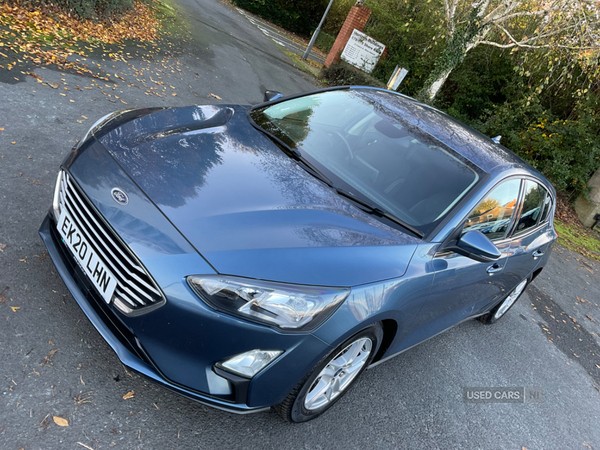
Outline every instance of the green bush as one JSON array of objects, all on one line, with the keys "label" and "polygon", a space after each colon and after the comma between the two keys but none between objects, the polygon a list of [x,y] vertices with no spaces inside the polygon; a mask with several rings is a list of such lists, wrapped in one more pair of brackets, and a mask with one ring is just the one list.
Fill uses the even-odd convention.
[{"label": "green bush", "polygon": [[385,84],[372,76],[362,71],[357,69],[349,64],[344,62],[333,64],[328,68],[321,70],[319,77],[321,79],[331,86],[356,85],[369,86],[385,88]]},{"label": "green bush", "polygon": [[233,4],[242,8],[289,31],[308,37],[309,37],[316,28],[326,8],[326,0],[231,0]]},{"label": "green bush", "polygon": [[331,49],[335,41],[336,37],[322,31],[321,31],[318,36],[316,40],[314,45],[324,53],[327,54]]},{"label": "green bush", "polygon": [[546,175],[558,190],[569,194],[572,199],[588,191],[587,183],[591,176],[600,166],[600,130],[599,125],[592,111],[587,110],[581,105],[569,119],[560,119],[538,103],[523,100],[519,102],[507,103],[495,108],[489,119],[478,127],[489,136],[502,135],[502,143]]},{"label": "green bush", "polygon": [[335,0],[332,5],[323,26],[323,31],[331,35],[336,36],[339,32],[351,8],[356,2],[356,0]]}]

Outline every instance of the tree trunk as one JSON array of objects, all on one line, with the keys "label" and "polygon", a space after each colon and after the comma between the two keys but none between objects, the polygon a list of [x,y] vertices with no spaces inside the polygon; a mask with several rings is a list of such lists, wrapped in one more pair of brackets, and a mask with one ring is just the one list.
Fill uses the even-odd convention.
[{"label": "tree trunk", "polygon": [[435,63],[434,68],[417,97],[420,100],[429,103],[433,100],[453,70],[463,62],[468,52],[479,44],[485,37],[491,28],[491,24],[480,24],[478,17],[480,12],[479,8],[474,8],[471,12],[467,21],[455,29],[453,34],[449,39],[445,48]]},{"label": "tree trunk", "polygon": [[425,85],[419,93],[419,98],[426,102],[430,102],[434,99],[438,92],[445,82],[452,71],[456,67],[452,67],[438,73],[436,77],[430,76]]}]

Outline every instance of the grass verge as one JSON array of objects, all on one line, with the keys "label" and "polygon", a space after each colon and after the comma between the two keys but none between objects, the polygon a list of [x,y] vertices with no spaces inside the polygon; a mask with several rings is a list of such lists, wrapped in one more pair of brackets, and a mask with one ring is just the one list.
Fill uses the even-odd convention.
[{"label": "grass verge", "polygon": [[562,245],[587,257],[600,262],[600,233],[593,230],[589,230],[579,226],[560,221],[559,219],[555,219],[554,224],[559,237],[558,238],[558,242]]}]

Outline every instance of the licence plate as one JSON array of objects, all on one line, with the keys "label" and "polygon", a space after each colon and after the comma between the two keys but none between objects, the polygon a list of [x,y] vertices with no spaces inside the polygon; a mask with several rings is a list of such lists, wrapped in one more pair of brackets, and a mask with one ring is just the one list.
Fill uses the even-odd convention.
[{"label": "licence plate", "polygon": [[59,219],[57,228],[64,242],[70,250],[79,266],[84,271],[106,303],[110,303],[117,284],[115,277],[100,258],[90,244],[88,240],[78,228],[77,224],[73,220],[67,210],[63,206]]}]

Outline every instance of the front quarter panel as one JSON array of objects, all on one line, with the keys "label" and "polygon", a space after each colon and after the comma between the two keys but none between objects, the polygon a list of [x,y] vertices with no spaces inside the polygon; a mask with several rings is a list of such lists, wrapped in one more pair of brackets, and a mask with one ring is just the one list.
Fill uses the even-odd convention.
[{"label": "front quarter panel", "polygon": [[434,273],[434,269],[431,262],[438,244],[422,243],[417,248],[411,259],[405,275],[399,278],[354,287],[343,305],[320,327],[313,334],[334,347],[362,329],[373,323],[383,320],[393,320],[398,327],[392,341],[383,357],[394,353],[399,344],[409,330],[413,320],[422,307],[422,298],[426,296],[432,284]]}]

